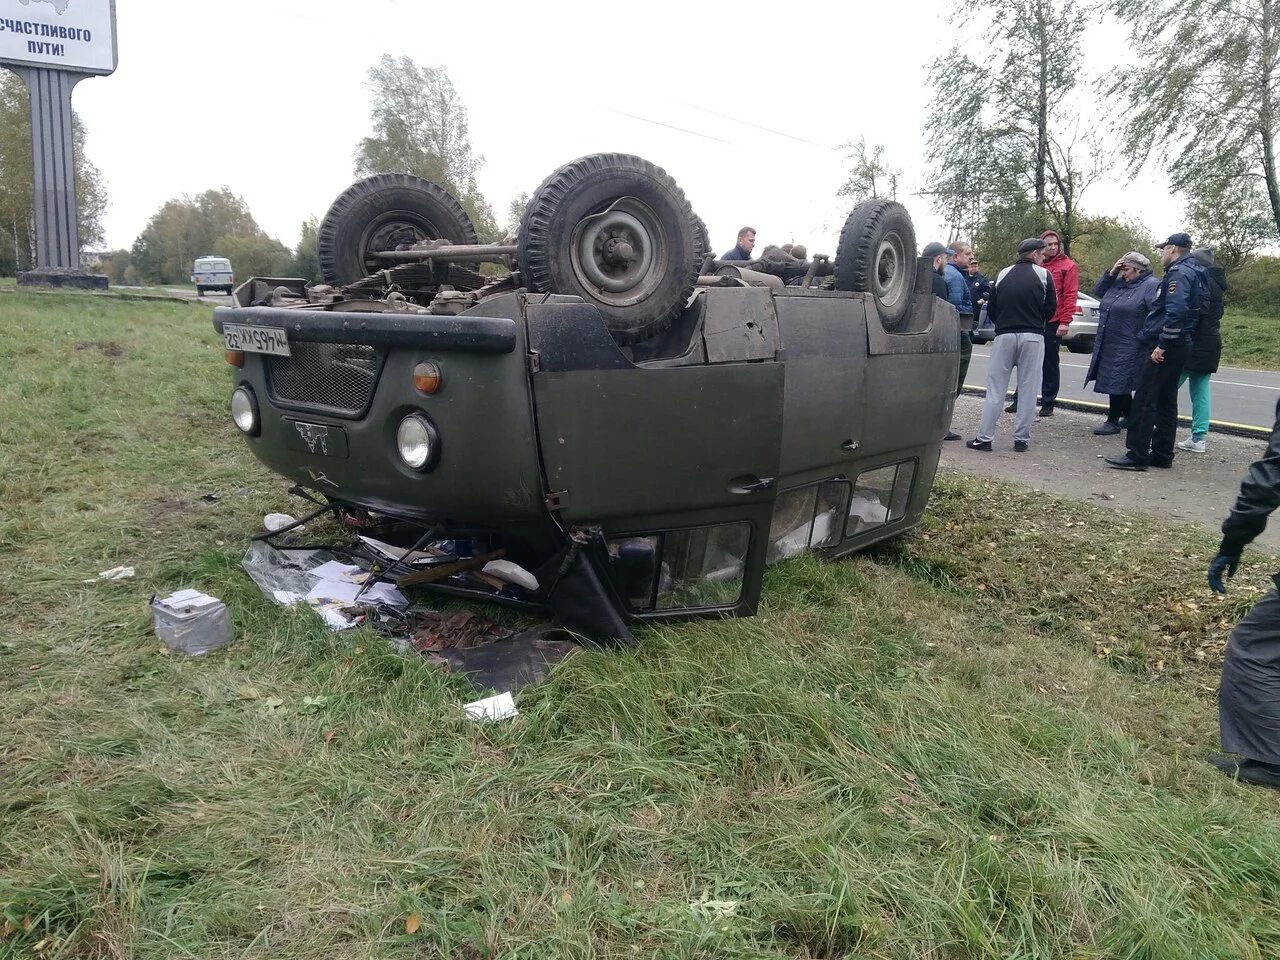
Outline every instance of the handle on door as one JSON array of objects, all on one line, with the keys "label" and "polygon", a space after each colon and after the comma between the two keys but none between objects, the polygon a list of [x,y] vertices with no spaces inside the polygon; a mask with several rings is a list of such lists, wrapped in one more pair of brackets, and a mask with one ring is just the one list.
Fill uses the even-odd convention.
[{"label": "handle on door", "polygon": [[856,440],[851,439],[844,441],[841,445],[842,452],[851,453],[857,451],[859,447],[859,442]]},{"label": "handle on door", "polygon": [[729,492],[735,495],[746,495],[763,492],[772,488],[775,482],[775,478],[771,477],[762,478],[754,475],[737,477],[730,481]]}]

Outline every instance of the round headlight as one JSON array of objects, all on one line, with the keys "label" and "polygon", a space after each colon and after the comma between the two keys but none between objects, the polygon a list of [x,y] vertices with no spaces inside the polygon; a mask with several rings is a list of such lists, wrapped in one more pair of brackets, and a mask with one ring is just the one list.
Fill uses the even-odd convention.
[{"label": "round headlight", "polygon": [[412,414],[403,419],[398,427],[396,436],[399,455],[406,465],[415,470],[426,470],[432,464],[438,441],[434,428],[422,415]]},{"label": "round headlight", "polygon": [[248,386],[240,386],[233,393],[231,399],[231,412],[234,423],[243,433],[253,435],[257,433],[258,427],[258,413],[255,396]]}]

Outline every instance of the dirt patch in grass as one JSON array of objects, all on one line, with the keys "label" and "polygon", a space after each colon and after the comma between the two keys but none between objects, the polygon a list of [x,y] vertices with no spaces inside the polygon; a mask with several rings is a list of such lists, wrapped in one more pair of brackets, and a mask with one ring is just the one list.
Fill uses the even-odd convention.
[{"label": "dirt patch in grass", "polygon": [[77,342],[74,348],[79,351],[90,350],[98,350],[106,357],[116,359],[124,356],[129,352],[121,345],[112,341],[96,341],[92,342]]}]

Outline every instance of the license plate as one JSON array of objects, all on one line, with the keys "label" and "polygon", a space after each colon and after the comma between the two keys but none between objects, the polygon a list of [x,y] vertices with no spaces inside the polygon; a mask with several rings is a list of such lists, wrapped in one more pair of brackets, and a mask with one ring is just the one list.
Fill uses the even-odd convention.
[{"label": "license plate", "polygon": [[290,449],[315,455],[347,459],[349,453],[345,430],[340,426],[312,423],[283,417],[285,443]]},{"label": "license plate", "polygon": [[284,356],[291,355],[286,333],[281,328],[230,324],[223,324],[224,341],[226,349]]}]

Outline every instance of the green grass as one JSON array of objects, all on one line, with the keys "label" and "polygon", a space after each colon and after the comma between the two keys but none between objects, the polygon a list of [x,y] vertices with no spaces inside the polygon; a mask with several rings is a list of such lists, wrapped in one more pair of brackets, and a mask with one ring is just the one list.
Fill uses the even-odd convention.
[{"label": "green grass", "polygon": [[1223,345],[1222,360],[1223,365],[1274,370],[1280,370],[1280,316],[1266,316],[1260,313],[1245,310],[1227,309],[1221,323]]},{"label": "green grass", "polygon": [[[268,605],[238,567],[248,536],[265,512],[287,506],[285,483],[257,466],[227,423],[225,369],[206,314],[178,304],[117,302],[109,298],[13,294],[0,298],[0,503],[0,940],[2,957],[1030,958],[1266,958],[1280,951],[1280,835],[1275,794],[1235,787],[1202,763],[1217,738],[1213,689],[1225,631],[1265,586],[1266,562],[1254,556],[1221,601],[1200,585],[1211,539],[1008,486],[943,477],[923,528],[869,555],[827,566],[803,557],[771,569],[759,618],[644,630],[636,650],[576,655],[519,700],[519,719],[481,727],[460,718],[467,687],[362,631],[330,634],[310,615]],[[239,639],[200,660],[166,656],[150,631],[148,596],[195,585],[228,601]],[[118,563],[138,567],[134,581],[81,582]]]}]

